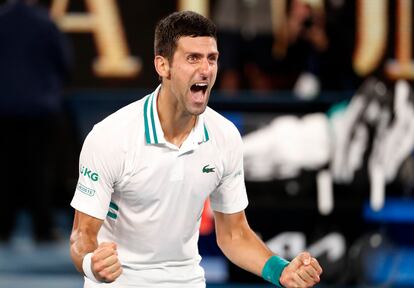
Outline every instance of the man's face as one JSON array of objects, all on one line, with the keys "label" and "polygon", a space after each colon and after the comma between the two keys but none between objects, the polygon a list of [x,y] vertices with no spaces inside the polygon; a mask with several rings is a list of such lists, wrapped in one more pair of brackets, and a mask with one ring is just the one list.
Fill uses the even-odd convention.
[{"label": "man's face", "polygon": [[192,115],[198,115],[204,112],[206,108],[211,90],[215,82],[217,74],[218,56],[217,44],[215,39],[211,37],[181,37],[177,42],[177,46],[170,65],[171,92],[177,99],[178,109],[182,109],[182,112]]}]

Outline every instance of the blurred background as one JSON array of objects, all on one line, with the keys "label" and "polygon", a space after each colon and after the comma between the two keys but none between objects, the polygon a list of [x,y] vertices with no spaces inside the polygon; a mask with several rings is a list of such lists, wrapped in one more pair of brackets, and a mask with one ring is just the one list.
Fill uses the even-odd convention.
[{"label": "blurred background", "polygon": [[[245,165],[246,185],[250,203],[246,211],[251,226],[275,253],[291,260],[299,251],[308,250],[318,259],[324,269],[321,287],[414,287],[414,99],[413,95],[414,65],[412,58],[413,30],[413,4],[411,0],[202,0],[163,1],[71,0],[8,1],[0,0],[0,176],[2,201],[0,219],[0,287],[82,287],[83,281],[70,261],[68,241],[74,212],[69,205],[77,182],[79,153],[84,139],[95,123],[121,107],[143,97],[159,84],[153,65],[153,32],[157,21],[175,10],[193,10],[211,18],[218,25],[219,75],[210,99],[210,106],[232,121],[242,134],[245,145]],[[200,233],[199,247],[209,287],[271,287],[261,279],[239,269],[227,261],[216,246],[212,213],[206,201]]]}]

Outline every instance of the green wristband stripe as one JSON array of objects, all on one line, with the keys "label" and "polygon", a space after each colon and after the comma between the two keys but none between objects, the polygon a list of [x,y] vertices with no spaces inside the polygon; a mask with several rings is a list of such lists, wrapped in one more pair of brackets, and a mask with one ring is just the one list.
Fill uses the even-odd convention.
[{"label": "green wristband stripe", "polygon": [[281,275],[284,269],[290,262],[278,256],[271,256],[265,264],[263,269],[262,272],[262,277],[266,280],[272,283],[278,287],[283,288],[279,281]]}]

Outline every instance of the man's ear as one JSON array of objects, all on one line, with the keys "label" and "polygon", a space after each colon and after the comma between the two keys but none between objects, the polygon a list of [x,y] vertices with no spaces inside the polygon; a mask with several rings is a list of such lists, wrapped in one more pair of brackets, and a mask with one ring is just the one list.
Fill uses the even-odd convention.
[{"label": "man's ear", "polygon": [[154,65],[157,72],[161,79],[162,78],[169,78],[170,74],[170,68],[168,59],[162,56],[158,55],[154,57]]}]

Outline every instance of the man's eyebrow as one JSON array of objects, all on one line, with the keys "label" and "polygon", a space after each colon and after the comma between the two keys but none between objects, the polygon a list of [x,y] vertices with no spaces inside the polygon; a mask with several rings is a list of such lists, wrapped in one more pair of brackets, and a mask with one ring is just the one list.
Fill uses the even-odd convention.
[{"label": "man's eyebrow", "polygon": [[[189,52],[191,51],[187,52],[184,54],[187,56],[193,55],[192,56],[202,57],[205,54],[198,52]],[[210,52],[212,53],[208,53],[207,56],[207,57],[216,56],[218,57],[219,56],[219,52]]]},{"label": "man's eyebrow", "polygon": [[187,52],[186,55],[187,55],[202,56],[203,54],[199,52]]}]

